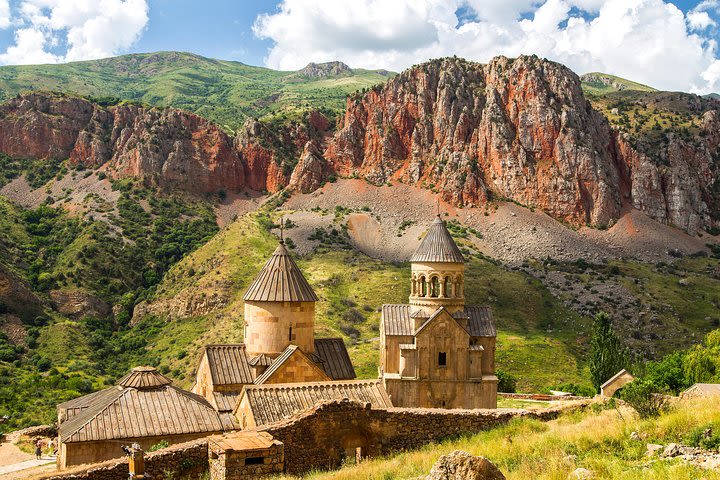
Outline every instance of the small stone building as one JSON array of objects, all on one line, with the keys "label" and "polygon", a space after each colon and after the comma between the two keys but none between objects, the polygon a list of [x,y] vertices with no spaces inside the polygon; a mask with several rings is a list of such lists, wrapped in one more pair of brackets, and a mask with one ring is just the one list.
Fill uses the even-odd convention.
[{"label": "small stone building", "polygon": [[319,299],[292,258],[281,240],[279,245],[248,288],[244,296],[245,308],[244,344],[206,345],[197,369],[196,382],[192,391],[204,397],[217,409],[226,428],[240,428],[232,414],[238,403],[244,385],[297,382],[311,382],[354,379],[356,375],[343,340],[339,338],[314,338],[315,303]]},{"label": "small stone building", "polygon": [[124,456],[121,446],[136,443],[146,450],[164,440],[171,444],[184,442],[225,431],[218,413],[203,397],[173,386],[170,380],[151,367],[136,367],[115,386],[65,403],[58,406],[59,434],[58,467],[63,468],[73,465],[99,462]]},{"label": "small stone building", "polygon": [[720,396],[720,384],[716,384],[696,383],[681,393],[680,396],[682,399],[701,398],[717,396]]},{"label": "small stone building", "polygon": [[208,452],[210,476],[211,480],[224,480],[258,478],[282,473],[284,465],[284,452],[283,443],[275,439],[269,434],[264,432],[250,431],[248,432],[236,432],[230,435],[213,436],[208,439]]},{"label": "small stone building", "polygon": [[393,404],[401,407],[465,408],[496,408],[497,378],[495,374],[495,358],[496,332],[490,307],[484,306],[470,306],[465,304],[464,258],[439,215],[411,258],[411,292],[409,304],[397,304],[383,305],[380,326],[380,376]]},{"label": "small stone building", "polygon": [[601,395],[608,398],[612,397],[619,389],[628,383],[632,382],[635,378],[627,370],[623,369],[606,381],[601,387]]},{"label": "small stone building", "polygon": [[370,404],[371,408],[389,408],[393,406],[380,380],[355,380],[353,381],[332,381],[301,383],[250,385],[244,387],[239,403],[234,413],[243,429],[256,427],[280,421],[312,408],[319,402],[331,400],[353,400]]}]

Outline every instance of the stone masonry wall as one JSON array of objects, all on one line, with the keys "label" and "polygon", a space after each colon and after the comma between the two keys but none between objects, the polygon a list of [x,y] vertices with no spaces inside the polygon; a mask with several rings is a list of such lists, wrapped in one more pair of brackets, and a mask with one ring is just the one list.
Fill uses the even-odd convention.
[{"label": "stone masonry wall", "polygon": [[309,410],[287,420],[259,428],[285,444],[285,472],[299,474],[315,469],[330,469],[339,467],[345,459],[359,448],[363,457],[385,455],[402,450],[418,448],[428,443],[486,430],[506,423],[515,417],[534,418],[545,421],[556,418],[561,412],[570,408],[582,408],[588,405],[589,401],[574,402],[568,405],[533,411],[516,409],[472,410],[407,409],[403,408],[371,409],[368,404],[345,400],[324,402]]},{"label": "stone masonry wall", "polygon": [[[145,463],[146,473],[150,474],[154,480],[162,480],[199,479],[208,471],[208,446],[207,439],[205,438],[174,445],[167,448],[146,454]],[[128,462],[127,457],[91,465],[83,465],[71,468],[66,470],[39,475],[31,478],[35,480],[128,480]]]}]

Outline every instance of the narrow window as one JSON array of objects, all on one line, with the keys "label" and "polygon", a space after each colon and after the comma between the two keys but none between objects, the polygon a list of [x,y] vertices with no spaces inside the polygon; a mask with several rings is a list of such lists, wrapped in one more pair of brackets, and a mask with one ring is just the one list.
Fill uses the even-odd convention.
[{"label": "narrow window", "polygon": [[288,340],[291,341],[293,340],[292,326],[290,326],[289,329]]},{"label": "narrow window", "polygon": [[452,286],[452,280],[448,275],[446,278],[445,276],[444,287],[444,297],[449,298],[453,297]]},{"label": "narrow window", "polygon": [[420,279],[421,287],[421,296],[423,297],[427,296],[427,285],[426,280],[424,276],[423,275]]},{"label": "narrow window", "polygon": [[431,279],[430,288],[430,296],[433,297],[438,297],[439,295],[440,286],[438,277],[434,277]]},{"label": "narrow window", "polygon": [[262,457],[247,457],[245,460],[245,465],[254,465],[263,464],[264,462],[264,458]]},{"label": "narrow window", "polygon": [[446,352],[438,352],[438,366],[439,366],[443,367],[447,365],[447,359]]}]

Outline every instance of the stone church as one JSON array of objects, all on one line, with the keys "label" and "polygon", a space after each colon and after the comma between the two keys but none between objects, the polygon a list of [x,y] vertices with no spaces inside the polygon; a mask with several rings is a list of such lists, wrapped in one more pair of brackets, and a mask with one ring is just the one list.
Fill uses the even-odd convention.
[{"label": "stone church", "polygon": [[314,338],[315,304],[318,298],[281,240],[279,245],[249,287],[244,296],[244,344],[206,345],[200,360],[192,392],[200,395],[218,410],[225,425],[236,422],[235,427],[243,428],[242,420],[235,417],[232,413],[240,402],[244,386],[295,383],[342,381],[353,380],[356,375],[342,338]]},{"label": "stone church", "polygon": [[495,374],[495,356],[496,332],[490,307],[466,305],[464,295],[464,258],[439,214],[411,258],[411,292],[408,304],[383,304],[380,327],[380,376],[393,405],[397,407],[461,408],[496,408],[497,378]]}]

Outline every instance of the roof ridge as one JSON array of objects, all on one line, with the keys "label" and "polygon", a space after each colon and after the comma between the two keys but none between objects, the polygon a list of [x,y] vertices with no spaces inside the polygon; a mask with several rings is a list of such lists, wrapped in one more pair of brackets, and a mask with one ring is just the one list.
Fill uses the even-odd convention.
[{"label": "roof ridge", "polygon": [[262,388],[269,389],[271,388],[276,389],[291,389],[316,386],[317,387],[341,385],[377,384],[382,383],[380,379],[356,379],[352,380],[336,380],[307,382],[293,382],[277,384],[248,384],[243,386],[243,388],[250,389]]}]

